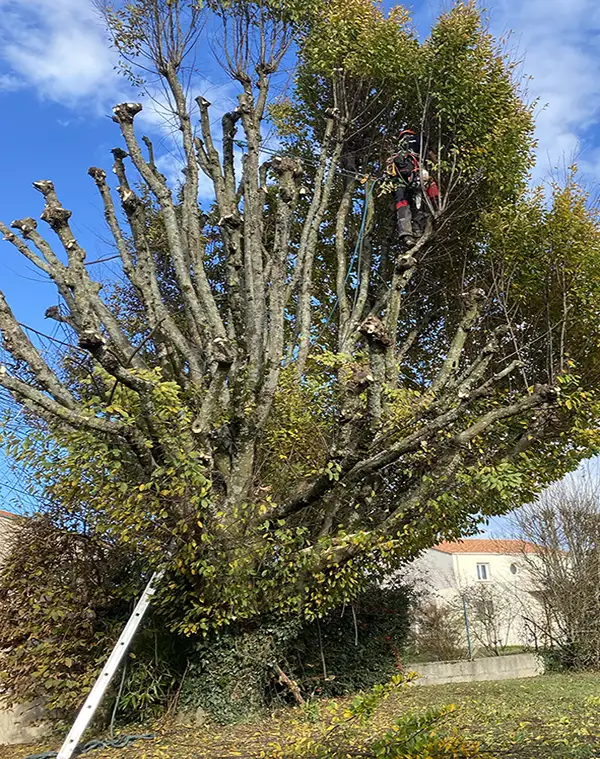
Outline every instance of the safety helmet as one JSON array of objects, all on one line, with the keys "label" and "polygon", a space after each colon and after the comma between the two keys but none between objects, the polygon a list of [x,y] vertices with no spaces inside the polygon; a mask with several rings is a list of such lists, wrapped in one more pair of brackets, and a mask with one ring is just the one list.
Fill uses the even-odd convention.
[{"label": "safety helmet", "polygon": [[416,132],[411,129],[406,128],[406,129],[401,130],[398,136],[399,140],[406,136],[411,135],[416,136]]}]

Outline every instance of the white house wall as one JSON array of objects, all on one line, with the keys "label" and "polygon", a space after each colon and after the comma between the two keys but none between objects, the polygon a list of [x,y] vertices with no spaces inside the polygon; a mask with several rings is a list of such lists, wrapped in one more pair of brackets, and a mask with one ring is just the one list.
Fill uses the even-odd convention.
[{"label": "white house wall", "polygon": [[[513,586],[521,586],[523,578],[522,574],[527,571],[524,566],[522,557],[502,554],[472,553],[453,554],[456,566],[457,584],[461,587],[487,582],[498,583],[508,583]],[[490,571],[489,580],[485,581],[478,580],[477,571],[477,564],[488,564]],[[513,574],[510,570],[511,565],[517,566],[517,574]]]},{"label": "white house wall", "polygon": [[406,570],[407,579],[413,584],[418,592],[430,593],[445,597],[455,595],[457,590],[456,574],[452,555],[433,550],[429,550],[409,565]]},{"label": "white house wall", "polygon": [[[502,646],[531,645],[532,641],[530,620],[540,619],[542,615],[541,604],[530,594],[534,587],[523,556],[507,554],[489,553],[451,553],[431,548],[411,566],[411,575],[419,590],[425,590],[434,598],[445,603],[459,603],[461,596],[465,591],[488,585],[500,599],[505,610],[503,623],[499,625],[499,636]],[[488,564],[488,580],[478,580],[477,564]],[[470,623],[473,628],[477,628],[477,621],[471,618]],[[516,573],[510,572],[513,565],[518,569]],[[467,614],[470,609],[467,602]]]}]

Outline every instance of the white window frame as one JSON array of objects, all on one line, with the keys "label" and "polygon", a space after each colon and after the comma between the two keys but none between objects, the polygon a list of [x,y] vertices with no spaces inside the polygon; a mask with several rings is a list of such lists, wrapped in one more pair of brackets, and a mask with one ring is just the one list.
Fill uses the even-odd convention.
[{"label": "white window frame", "polygon": [[[490,580],[491,573],[490,572],[490,566],[489,562],[477,562],[476,565],[477,579],[482,582]],[[483,572],[481,571],[483,567]]]}]

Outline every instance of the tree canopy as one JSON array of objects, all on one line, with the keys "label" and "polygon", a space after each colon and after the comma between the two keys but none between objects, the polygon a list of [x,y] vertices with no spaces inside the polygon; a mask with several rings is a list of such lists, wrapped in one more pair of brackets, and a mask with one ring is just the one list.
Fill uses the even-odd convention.
[{"label": "tree canopy", "polygon": [[[427,39],[420,41],[403,6],[386,14],[374,0],[210,0],[204,4],[179,0],[133,0],[124,6],[102,8],[125,74],[139,87],[161,86],[180,137],[183,176],[176,188],[162,175],[153,145],[136,127],[141,103],[121,103],[113,109],[122,144],[113,150],[114,189],[104,168],[90,167],[123,278],[117,283],[95,281],[61,198],[69,194],[46,179],[33,183],[44,199],[42,218],[53,234],[45,235],[30,216],[0,227],[6,240],[54,282],[62,304],[46,311],[69,335],[59,355],[47,356],[0,294],[0,325],[4,354],[0,385],[24,408],[30,431],[26,441],[4,435],[9,451],[36,475],[56,526],[85,536],[97,550],[108,547],[138,571],[166,562],[169,571],[158,601],[163,621],[191,637],[244,620],[314,617],[355,596],[373,578],[408,561],[434,542],[474,531],[484,517],[513,509],[597,451],[600,229],[596,211],[572,174],[546,194],[529,184],[534,157],[533,116],[515,77],[515,67],[471,3],[458,3],[438,20]],[[418,131],[437,157],[428,167],[441,192],[421,238],[407,251],[397,238],[389,186],[377,179],[402,127]],[[199,51],[209,45],[239,92],[237,106],[215,123],[211,104],[193,90]],[[20,652],[39,641],[8,624],[6,638]],[[210,180],[215,197],[199,203],[200,175]]]}]

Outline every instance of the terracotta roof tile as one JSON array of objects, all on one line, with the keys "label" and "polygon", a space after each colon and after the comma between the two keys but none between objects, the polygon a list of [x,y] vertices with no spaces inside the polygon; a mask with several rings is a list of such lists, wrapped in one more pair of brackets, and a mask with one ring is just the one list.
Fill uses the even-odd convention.
[{"label": "terracotta roof tile", "polygon": [[534,553],[538,551],[532,543],[520,540],[500,539],[464,539],[454,542],[445,541],[433,547],[434,549],[445,553],[455,554],[470,553],[509,554]]},{"label": "terracotta roof tile", "polygon": [[0,509],[0,517],[11,519],[13,519],[17,518],[17,515],[7,511],[3,510]]}]

